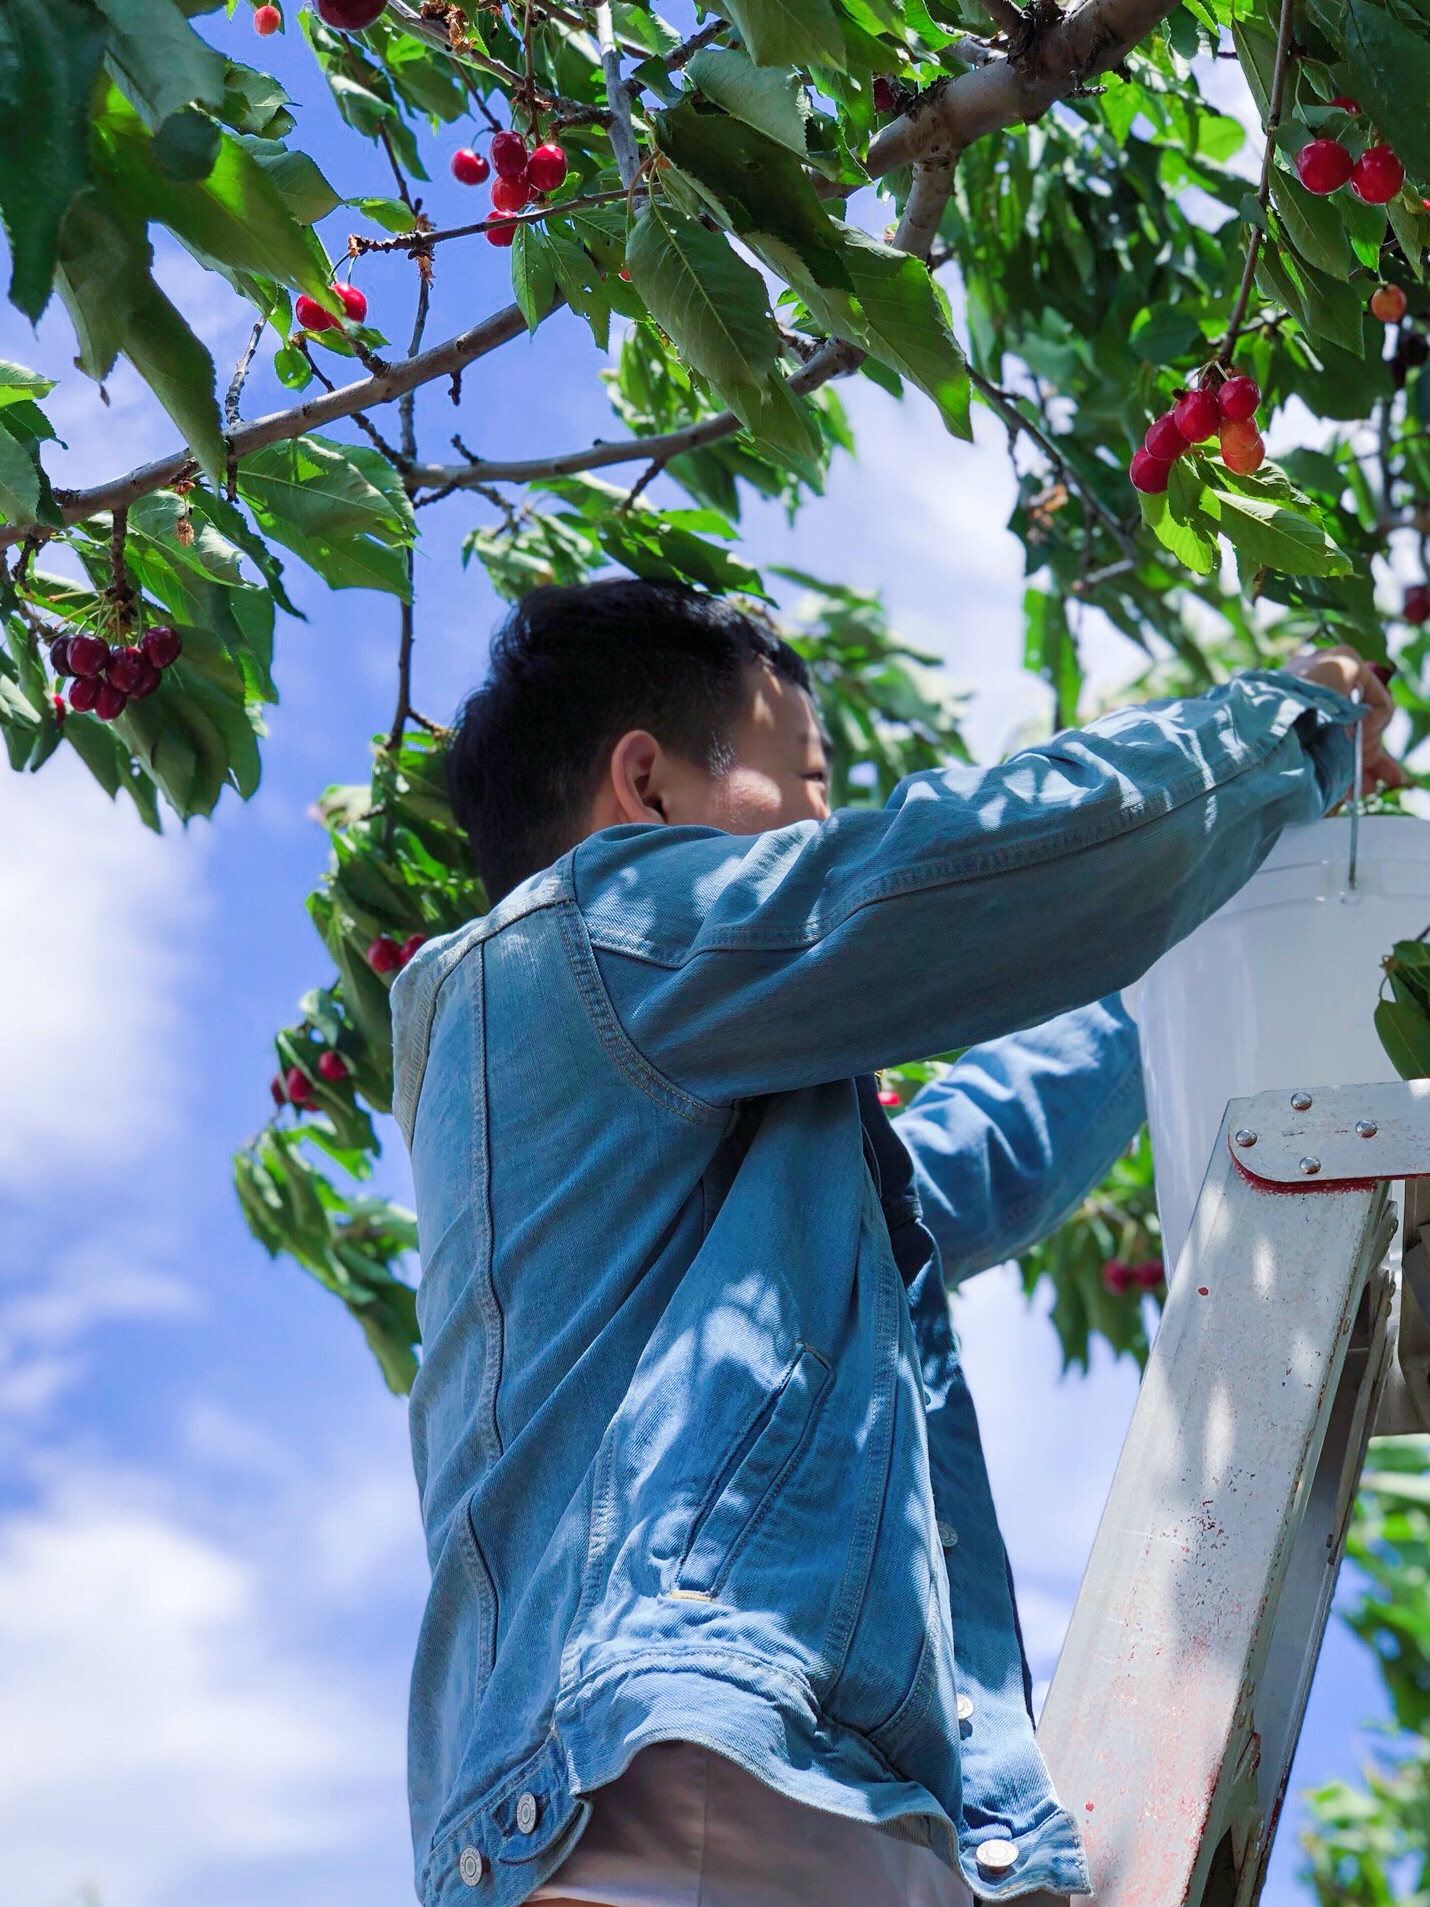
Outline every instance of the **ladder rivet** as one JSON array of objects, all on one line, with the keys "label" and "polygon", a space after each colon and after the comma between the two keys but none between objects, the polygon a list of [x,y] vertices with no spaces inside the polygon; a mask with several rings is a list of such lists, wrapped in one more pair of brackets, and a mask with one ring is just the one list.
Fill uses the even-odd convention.
[{"label": "ladder rivet", "polygon": [[1236,1145],[1245,1148],[1253,1146],[1257,1143],[1258,1136],[1255,1131],[1247,1128],[1239,1128],[1234,1135]]},{"label": "ladder rivet", "polygon": [[1291,1094],[1290,1104],[1292,1109],[1301,1112],[1309,1110],[1313,1103],[1311,1095],[1303,1090]]},{"label": "ladder rivet", "polygon": [[1321,1162],[1314,1157],[1306,1156],[1299,1161],[1299,1171],[1306,1176],[1313,1176],[1319,1173],[1321,1169]]},{"label": "ladder rivet", "polygon": [[1369,1138],[1376,1136],[1378,1129],[1376,1122],[1370,1119],[1361,1119],[1357,1124],[1355,1129],[1358,1136]]}]

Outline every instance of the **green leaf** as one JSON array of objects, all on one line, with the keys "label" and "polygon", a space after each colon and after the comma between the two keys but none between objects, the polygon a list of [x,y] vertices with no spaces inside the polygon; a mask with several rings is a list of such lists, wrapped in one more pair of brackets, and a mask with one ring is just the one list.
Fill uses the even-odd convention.
[{"label": "green leaf", "polygon": [[1414,1007],[1397,1002],[1382,1000],[1375,1005],[1374,1020],[1376,1032],[1386,1053],[1402,1079],[1415,1079],[1430,1076],[1430,1021]]},{"label": "green leaf", "polygon": [[155,163],[166,178],[180,183],[201,181],[210,175],[218,157],[222,136],[219,125],[202,113],[185,107],[167,118],[154,135],[151,148]]},{"label": "green leaf", "polygon": [[306,437],[270,446],[244,459],[239,467],[239,489],[263,531],[299,555],[333,588],[372,587],[404,598],[409,592],[405,549],[415,532],[411,509],[396,474],[375,449],[337,444],[318,437]]},{"label": "green leaf", "polygon": [[226,87],[225,61],[197,35],[173,0],[93,0],[110,24],[109,53],[157,123],[165,120],[182,107],[196,100],[215,108],[222,104]]},{"label": "green leaf", "polygon": [[1307,514],[1271,499],[1240,495],[1225,487],[1213,487],[1211,494],[1220,509],[1220,526],[1231,543],[1255,565],[1265,565],[1290,575],[1313,576],[1337,576],[1349,574],[1353,567],[1348,556],[1334,544],[1322,525]]},{"label": "green leaf", "polygon": [[1160,543],[1197,575],[1211,575],[1217,565],[1218,549],[1214,526],[1209,524],[1200,506],[1201,487],[1199,478],[1181,460],[1173,465],[1167,493],[1157,494],[1140,493],[1139,500],[1143,520]]},{"label": "green leaf", "polygon": [[32,320],[37,320],[49,299],[58,251],[60,225],[75,195],[87,182],[91,97],[104,45],[103,24],[86,0],[7,0],[0,7],[0,211],[9,237],[12,262],[10,300]]},{"label": "green leaf", "polygon": [[779,339],[761,276],[735,254],[725,238],[655,198],[643,216],[634,222],[628,237],[626,255],[632,282],[653,316],[674,341],[683,358],[723,394],[755,386],[778,359]]},{"label": "green leaf", "polygon": [[653,116],[652,133],[658,148],[697,184],[723,224],[748,239],[767,234],[794,252],[816,284],[826,289],[853,290],[853,284],[840,242],[840,229],[817,196],[805,170],[793,152],[727,114],[689,97],[673,110]]},{"label": "green leaf", "polygon": [[1346,56],[1358,100],[1408,169],[1425,184],[1430,184],[1430,40],[1423,17],[1413,27],[1401,17],[1367,0],[1347,0],[1344,17],[1344,40]]},{"label": "green leaf", "polygon": [[62,520],[47,481],[31,448],[16,438],[6,426],[5,413],[0,411],[0,510],[11,524],[50,524],[58,527]]},{"label": "green leaf", "polygon": [[795,73],[756,66],[742,50],[705,46],[686,65],[687,77],[709,98],[731,115],[803,158],[806,152],[806,125],[810,105]]},{"label": "green leaf", "polygon": [[891,368],[908,377],[934,401],[947,428],[954,435],[971,441],[970,386],[965,360],[954,336],[944,293],[919,260],[881,244],[852,226],[841,226],[846,260],[854,281],[857,306],[863,325],[862,343]]},{"label": "green leaf", "polygon": [[161,403],[206,474],[217,483],[223,475],[226,457],[222,423],[215,395],[215,370],[210,354],[176,308],[151,280],[147,296],[135,309],[124,332],[123,351]]},{"label": "green leaf", "polygon": [[[278,139],[243,137],[240,142],[271,182],[294,218],[302,225],[314,225],[344,202],[316,164],[306,153],[291,150]],[[411,229],[411,216],[409,212],[407,225],[399,229]]]},{"label": "green leaf", "polygon": [[841,71],[845,65],[844,39],[831,0],[733,0],[725,9],[754,61],[759,66],[778,67],[821,65]]},{"label": "green leaf", "polygon": [[414,229],[414,217],[412,210],[399,199],[380,197],[362,197],[347,202],[391,234],[404,234]]},{"label": "green leaf", "polygon": [[7,407],[27,400],[42,399],[54,388],[54,381],[17,364],[0,359],[0,407]]},{"label": "green leaf", "polygon": [[512,247],[512,281],[515,298],[530,331],[534,331],[551,310],[556,294],[556,275],[550,246],[539,227],[531,223],[518,223]]},{"label": "green leaf", "polygon": [[1355,261],[1337,206],[1329,198],[1312,195],[1280,167],[1273,167],[1271,174],[1271,193],[1292,244],[1301,257],[1320,270],[1334,274],[1348,275],[1354,268]]},{"label": "green leaf", "polygon": [[179,182],[165,177],[155,162],[151,142],[139,118],[113,88],[96,127],[95,162],[112,184],[113,193],[130,214],[162,222],[188,245],[225,267],[279,281],[326,300],[331,273],[325,252],[312,231],[292,214],[277,184],[239,138],[223,133],[215,165],[203,181]]}]

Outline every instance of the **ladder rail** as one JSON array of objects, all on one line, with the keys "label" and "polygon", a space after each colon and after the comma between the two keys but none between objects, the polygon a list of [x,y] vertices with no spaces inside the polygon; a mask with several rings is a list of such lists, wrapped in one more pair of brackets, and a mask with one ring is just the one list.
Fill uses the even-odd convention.
[{"label": "ladder rail", "polygon": [[1098,1907],[1251,1907],[1262,1886],[1344,1548],[1356,1487],[1392,1360],[1394,1279],[1383,1263],[1396,1225],[1387,1182],[1409,1177],[1417,1222],[1425,1199],[1417,1175],[1430,1172],[1430,1084],[1421,1083],[1259,1095],[1230,1105],[1174,1279],[1038,1731],[1059,1796],[1082,1828]]}]

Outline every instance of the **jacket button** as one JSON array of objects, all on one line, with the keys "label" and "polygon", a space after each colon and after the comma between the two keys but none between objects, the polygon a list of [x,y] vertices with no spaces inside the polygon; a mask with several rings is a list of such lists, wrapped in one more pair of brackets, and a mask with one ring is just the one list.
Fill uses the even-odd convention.
[{"label": "jacket button", "polygon": [[957,1698],[956,1705],[957,1719],[961,1722],[970,1721],[974,1712],[974,1704],[972,1698],[966,1694],[960,1693]]},{"label": "jacket button", "polygon": [[518,1832],[523,1835],[530,1835],[536,1827],[538,1818],[538,1805],[535,1795],[530,1792],[523,1792],[518,1799],[516,1811],[516,1822]]},{"label": "jacket button", "polygon": [[990,1873],[1002,1873],[1015,1865],[1019,1857],[1017,1846],[1010,1840],[995,1838],[981,1843],[975,1851],[977,1863],[980,1869]]},{"label": "jacket button", "polygon": [[485,1863],[482,1855],[476,1848],[468,1846],[462,1849],[458,1861],[458,1872],[463,1883],[470,1887],[475,1887],[482,1881],[485,1871]]}]

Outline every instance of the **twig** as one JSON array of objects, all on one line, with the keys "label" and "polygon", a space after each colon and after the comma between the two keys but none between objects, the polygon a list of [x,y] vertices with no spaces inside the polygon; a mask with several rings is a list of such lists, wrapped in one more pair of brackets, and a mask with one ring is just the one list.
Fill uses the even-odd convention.
[{"label": "twig", "polygon": [[[386,440],[363,411],[356,411],[351,414],[354,421],[382,455],[397,468],[401,467],[401,456]],[[337,388],[313,357],[306,341],[299,346],[314,376],[329,394],[334,393]],[[230,463],[234,464],[237,460],[231,456]]]},{"label": "twig", "polygon": [[615,43],[610,0],[599,0],[596,10],[597,35],[608,103],[613,117],[608,129],[613,154],[623,186],[631,190],[641,163],[640,155],[632,124],[630,96],[623,83],[620,52]]},{"label": "twig", "polygon": [[[1268,209],[1276,134],[1280,121],[1282,97],[1291,41],[1293,0],[1282,0],[1272,81],[1269,93],[1263,157],[1257,200],[1264,215]],[[1245,262],[1236,302],[1218,355],[1218,362],[1224,367],[1230,365],[1250,300],[1263,234],[1260,226],[1252,226]]]},{"label": "twig", "polygon": [[[417,458],[417,448],[415,434],[415,390],[409,390],[402,395],[398,405],[401,435],[402,469],[410,468]],[[418,302],[407,354],[409,359],[415,358],[420,349],[430,306],[430,277],[424,272],[419,278]]]},{"label": "twig", "polygon": [[235,367],[225,398],[225,423],[230,432],[237,426],[239,419],[239,405],[243,388],[266,322],[266,318],[260,318],[255,324],[249,339]]},{"label": "twig", "polygon": [[347,243],[354,256],[402,251],[414,256],[426,251],[434,244],[482,233],[495,224],[534,223],[552,216],[562,216],[574,211],[623,199],[627,188],[622,187],[551,203],[515,213],[495,215],[467,225],[433,231],[414,230],[382,240],[370,239],[361,234],[351,234]]},{"label": "twig", "polygon": [[113,607],[118,631],[122,635],[128,631],[132,622],[136,593],[130,581],[126,564],[127,507],[119,507],[113,510],[109,543],[110,586],[106,592]]},{"label": "twig", "polygon": [[[466,331],[410,359],[391,366],[383,375],[362,379],[240,427],[229,440],[236,459],[387,402],[436,379],[446,377],[526,332],[526,321],[515,303],[494,313]],[[128,506],[139,497],[198,473],[197,462],[185,447],[119,477],[85,490],[56,490],[56,499],[65,525],[78,523],[100,512]],[[0,524],[0,548],[11,547],[36,533],[34,526]]]},{"label": "twig", "polygon": [[[729,22],[722,18],[715,17],[664,56],[663,63],[669,71],[681,70],[697,52],[717,39],[729,29]],[[626,82],[627,89],[633,96],[641,90],[639,82],[633,78]]]},{"label": "twig", "polygon": [[387,753],[395,754],[400,747],[406,723],[411,713],[411,677],[413,644],[415,627],[414,588],[415,561],[413,548],[409,546],[406,555],[408,591],[400,606],[400,639],[398,669],[398,696],[393,725],[386,744]]},{"label": "twig", "polygon": [[1019,434],[1027,435],[1047,457],[1057,473],[1099,517],[1129,561],[1135,565],[1139,559],[1134,538],[1122,522],[1070,466],[1052,439],[1018,409],[1012,396],[970,366],[968,374],[973,385],[1004,423],[1013,439]]},{"label": "twig", "polygon": [[410,210],[414,209],[407,180],[398,160],[387,129],[380,121],[377,129],[379,141],[386,155],[393,173],[401,201]]},{"label": "twig", "polygon": [[667,461],[664,457],[656,456],[628,491],[617,508],[617,515],[626,515],[646,489],[663,470]]},{"label": "twig", "polygon": [[[541,458],[509,461],[471,458],[466,465],[416,465],[407,478],[412,489],[480,489],[482,485],[502,482],[522,484],[642,460],[668,462],[682,454],[721,440],[742,428],[740,420],[728,410],[664,434],[595,444],[577,451]],[[822,345],[811,360],[787,380],[792,395],[806,395],[832,379],[856,369],[864,354],[843,340],[831,339]]]}]

